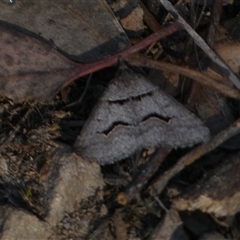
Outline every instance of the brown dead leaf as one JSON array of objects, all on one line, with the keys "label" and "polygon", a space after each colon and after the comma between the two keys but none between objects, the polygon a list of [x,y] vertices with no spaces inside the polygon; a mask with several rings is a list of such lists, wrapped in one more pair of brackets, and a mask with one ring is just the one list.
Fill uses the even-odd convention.
[{"label": "brown dead leaf", "polygon": [[[120,25],[109,9],[105,1],[99,0],[92,2],[75,0],[70,3],[63,1],[54,2],[52,1],[45,1],[24,0],[11,2],[3,1],[0,2],[0,8],[5,10],[1,12],[0,20],[5,21],[0,24],[0,94],[12,99],[16,102],[22,102],[33,98],[42,99],[49,99],[59,92],[63,84],[78,74],[81,69],[73,69],[80,66],[61,55],[58,51],[43,41],[52,42],[63,52],[75,59],[83,61],[94,61],[107,55],[113,54],[127,46],[129,42]],[[35,19],[30,22],[29,19]]]},{"label": "brown dead leaf", "polygon": [[233,41],[230,40],[218,43],[217,42],[215,49],[216,51],[233,71],[233,72],[238,73],[239,73],[240,63],[240,43],[236,41]]},{"label": "brown dead leaf", "polygon": [[53,48],[47,44],[34,38],[14,30],[4,25],[0,25],[0,65],[1,69],[0,76],[5,77],[17,75],[22,75],[28,73],[40,73],[53,71],[70,69],[76,67],[77,65],[63,56],[57,51]]},{"label": "brown dead leaf", "polygon": [[24,34],[8,28],[0,24],[0,67],[1,71],[0,76],[0,94],[12,99],[17,102],[23,101],[28,99],[35,98],[45,99],[54,96],[59,90],[62,84],[70,77],[74,74],[71,70],[79,65],[69,60],[47,44],[32,37],[30,37]]},{"label": "brown dead leaf", "polygon": [[47,41],[51,42],[69,56],[75,60],[83,62],[90,61],[95,61],[109,55],[117,52],[129,45],[129,42],[119,23],[107,5],[105,0],[85,1],[74,0],[70,1],[62,0],[55,1],[43,0],[39,1],[33,0],[16,0],[9,4],[10,1],[0,1],[0,20],[14,25],[43,38]]},{"label": "brown dead leaf", "polygon": [[[8,50],[4,54],[4,50],[0,56],[0,69],[3,63],[3,74],[5,70],[5,75],[0,76],[0,94],[11,98],[16,102],[22,102],[26,100],[34,98],[47,99],[51,98],[60,90],[78,78],[112,65],[118,62],[119,58],[119,54],[114,54],[111,56],[95,62],[86,64],[80,64],[74,63],[63,57],[58,56],[59,53],[55,53],[56,56],[48,57],[47,63],[44,64],[45,56],[57,50],[50,48],[52,50],[46,53],[45,46],[48,50],[50,47],[41,41],[28,37],[21,33],[14,30],[9,30],[7,27],[0,24],[0,26],[5,34],[5,41],[3,42],[1,50],[9,48],[15,58],[13,62],[12,56],[8,55]],[[128,48],[121,52],[121,56],[125,57],[144,48],[149,45],[149,43],[160,39],[178,30],[179,26],[173,24],[169,26],[141,41],[140,43]],[[62,69],[56,64],[55,68],[51,66],[52,62],[57,62],[58,57],[65,59],[63,66],[66,62],[66,68]],[[12,65],[15,64],[12,71],[8,70],[8,65]],[[43,56],[43,68],[41,64],[37,64]],[[21,51],[16,53],[15,51],[18,47],[18,41]],[[30,57],[29,49],[33,49],[31,53],[32,57]],[[27,65],[29,62],[30,68]],[[36,44],[35,48],[32,46]],[[38,66],[35,68],[35,64]],[[0,39],[3,41],[4,38]]]},{"label": "brown dead leaf", "polygon": [[[240,60],[239,54],[240,50],[240,46],[239,42],[232,40],[231,40],[227,37],[227,33],[226,29],[220,26],[218,26],[218,33],[215,38],[214,49],[214,50],[224,61],[233,71],[235,74],[239,74]],[[217,81],[224,81],[225,84],[232,85],[230,81],[226,78],[223,79],[222,73],[220,71],[216,71],[216,66],[211,66],[214,64],[210,64],[210,65],[206,71],[207,75],[213,78]]]},{"label": "brown dead leaf", "polygon": [[222,217],[230,216],[234,216],[240,210],[239,195],[240,197],[239,184],[240,180],[239,176],[240,160],[240,156],[239,151],[234,157],[228,158],[220,164],[217,168],[210,172],[199,182],[197,186],[191,186],[183,193],[177,198],[173,202],[173,207],[180,211],[194,211],[199,210],[208,213],[217,218]]}]

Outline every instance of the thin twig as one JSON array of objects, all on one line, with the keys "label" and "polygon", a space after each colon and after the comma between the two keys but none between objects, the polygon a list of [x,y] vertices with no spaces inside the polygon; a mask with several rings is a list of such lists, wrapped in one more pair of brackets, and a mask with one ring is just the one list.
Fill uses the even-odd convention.
[{"label": "thin twig", "polygon": [[195,28],[197,28],[199,25],[203,17],[204,13],[206,9],[207,2],[208,1],[204,0],[203,7],[202,6],[201,12],[196,24]]},{"label": "thin twig", "polygon": [[156,201],[163,210],[167,213],[170,211],[166,208],[166,207],[158,197],[154,196],[155,201]]},{"label": "thin twig", "polygon": [[218,26],[222,12],[223,2],[223,0],[215,0],[213,5],[211,13],[213,20],[210,26],[208,31],[208,35],[206,41],[208,45],[212,48],[214,47],[214,43],[216,28]]},{"label": "thin twig", "polygon": [[67,106],[64,107],[64,109],[66,109],[70,108],[74,106],[80,106],[86,94],[89,87],[90,82],[92,78],[92,73],[91,73],[88,78],[86,84],[85,88],[83,92],[78,100],[72,103],[67,105]]},{"label": "thin twig", "polygon": [[149,192],[154,196],[155,196],[161,193],[167,184],[170,179],[184,169],[184,168],[193,163],[198,159],[207,153],[211,151],[220,145],[225,141],[237,134],[240,133],[240,119],[236,121],[226,129],[218,134],[208,141],[202,144],[198,147],[193,150],[189,153],[181,158],[171,169],[165,172],[164,173],[159,179],[155,181],[151,187],[149,187]]},{"label": "thin twig", "polygon": [[172,149],[168,147],[164,147],[159,149],[151,156],[149,161],[139,174],[135,177],[131,183],[127,186],[123,192],[119,193],[116,199],[119,204],[123,205],[127,205],[134,197],[137,193],[139,193],[142,188],[147,184],[149,180],[156,172],[168,154],[171,150]]},{"label": "thin twig", "polygon": [[160,1],[163,5],[171,14],[181,26],[185,27],[184,28],[189,34],[193,39],[198,46],[204,51],[213,62],[219,66],[219,68],[224,75],[230,79],[235,86],[239,89],[240,89],[240,81],[239,79],[233,72],[225,63],[206,43],[191,27],[180,15],[178,12],[168,0],[160,0]]},{"label": "thin twig", "polygon": [[119,57],[121,58],[125,58],[132,54],[137,52],[145,48],[153,43],[182,29],[182,26],[179,26],[179,24],[170,24],[169,26],[163,27],[158,31],[152,34],[144,39],[138,43],[126,49],[125,49],[121,52],[114,55],[92,63],[82,64],[78,67],[74,69],[68,70],[64,70],[67,72],[73,72],[73,77],[70,78],[65,82],[60,86],[63,88],[71,83],[75,80],[79,78],[89,74],[105,68],[113,65],[117,63],[119,59]]},{"label": "thin twig", "polygon": [[140,54],[135,54],[127,58],[130,64],[141,67],[154,68],[152,69],[163,70],[173,72],[183,75],[192,79],[196,81],[221,93],[232,98],[239,99],[240,99],[240,91],[227,85],[226,85],[220,81],[216,81],[216,80],[198,71],[184,67],[178,66],[168,63],[157,61],[155,61],[144,56]]},{"label": "thin twig", "polygon": [[161,30],[150,35],[136,44],[127,48],[116,54],[95,62],[82,64],[78,64],[74,63],[74,68],[62,70],[49,71],[43,72],[27,73],[20,75],[14,75],[0,78],[1,81],[9,83],[8,87],[4,86],[7,88],[12,89],[13,83],[24,84],[25,81],[29,81],[36,78],[39,79],[46,79],[52,76],[61,77],[54,82],[48,82],[49,88],[45,91],[41,91],[41,93],[34,91],[31,93],[26,92],[26,89],[22,89],[17,95],[13,92],[9,90],[9,91],[2,92],[2,94],[14,99],[17,103],[34,97],[42,99],[48,99],[53,97],[68,85],[77,79],[84,76],[89,74],[100,70],[118,63],[119,58],[125,58],[130,55],[144,49],[153,43],[182,29],[182,25],[181,27],[177,22],[161,28]]},{"label": "thin twig", "polygon": [[109,221],[114,214],[115,213],[111,213],[102,218],[98,225],[88,234],[87,235],[85,238],[87,240],[93,240],[98,239],[98,236],[103,229],[108,225]]},{"label": "thin twig", "polygon": [[150,12],[142,2],[141,0],[139,3],[144,13],[143,19],[146,24],[150,29],[151,31],[156,32],[160,30],[161,28],[161,27],[154,17],[152,15]]},{"label": "thin twig", "polygon": [[[206,43],[212,48],[214,47],[214,40],[215,36],[216,28],[219,23],[220,18],[222,11],[222,0],[216,0],[218,1],[214,1],[214,3],[212,7],[212,11],[211,15],[213,16],[213,20],[209,27],[208,34],[206,39]],[[190,107],[194,105],[197,97],[198,91],[201,86],[200,83],[193,82],[191,86],[191,90],[188,99],[188,106]],[[208,67],[210,60],[207,56],[206,53],[201,59],[198,65],[199,70],[202,72],[206,72],[206,70]],[[204,4],[203,8],[206,4],[206,0],[204,0]],[[195,51],[196,52],[196,56],[198,59],[197,50],[195,50]],[[194,44],[195,49],[196,49],[196,46]]]},{"label": "thin twig", "polygon": [[[156,32],[160,30],[161,30],[162,27],[160,25],[156,20],[151,13],[142,2],[141,0],[139,3],[139,4],[142,9],[144,13],[143,19],[145,23],[152,32]],[[147,48],[149,49],[147,49],[145,54],[147,55],[156,44],[159,41],[157,41],[153,43]]]}]

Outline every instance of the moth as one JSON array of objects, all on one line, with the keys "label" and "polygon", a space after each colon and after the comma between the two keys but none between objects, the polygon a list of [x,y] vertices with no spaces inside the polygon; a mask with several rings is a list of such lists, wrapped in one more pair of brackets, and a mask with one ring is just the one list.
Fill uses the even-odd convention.
[{"label": "moth", "polygon": [[110,82],[107,88],[93,110],[76,140],[74,147],[75,152],[88,160],[96,161],[103,165],[110,164],[128,157],[138,151],[152,147],[169,146],[173,148],[188,147],[209,139],[209,130],[197,117],[172,97],[160,89],[141,74],[137,74],[125,66],[119,70],[116,76]]}]

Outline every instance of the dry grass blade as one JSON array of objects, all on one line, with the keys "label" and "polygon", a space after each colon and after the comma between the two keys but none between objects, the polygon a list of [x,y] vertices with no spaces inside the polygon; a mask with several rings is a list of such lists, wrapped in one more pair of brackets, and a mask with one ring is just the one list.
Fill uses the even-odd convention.
[{"label": "dry grass blade", "polygon": [[219,68],[224,75],[230,79],[235,86],[239,89],[240,89],[240,81],[239,79],[233,72],[225,63],[206,43],[191,27],[180,15],[173,6],[168,0],[160,0],[160,1],[163,5],[171,14],[177,21],[179,23],[180,23],[193,39],[198,46],[204,51],[213,62],[219,66]]},{"label": "dry grass blade", "polygon": [[151,68],[155,69],[168,71],[177,73],[183,75],[192,79],[206,86],[218,91],[219,92],[227,96],[233,98],[238,99],[240,98],[240,94],[239,90],[233,88],[227,85],[215,80],[207,75],[195,70],[190,69],[185,67],[178,66],[168,63],[157,61],[152,60],[139,54],[135,54],[130,57],[127,58],[130,63],[136,66]]}]

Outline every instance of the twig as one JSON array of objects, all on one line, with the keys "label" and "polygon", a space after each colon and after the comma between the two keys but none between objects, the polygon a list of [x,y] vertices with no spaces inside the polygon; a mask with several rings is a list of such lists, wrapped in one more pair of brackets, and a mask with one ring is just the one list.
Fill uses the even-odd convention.
[{"label": "twig", "polygon": [[[207,44],[212,48],[214,47],[214,40],[216,28],[219,23],[220,18],[222,11],[222,0],[215,0],[212,8],[212,12],[211,15],[213,16],[213,20],[209,27],[208,34],[206,40]],[[194,105],[197,97],[197,89],[198,91],[200,86],[201,87],[200,83],[193,82],[191,86],[191,90],[188,99],[188,106],[191,107]],[[208,59],[206,53],[201,59],[198,66],[199,70],[200,70],[203,72],[205,72],[209,64],[209,57]],[[204,0],[204,4],[203,8],[206,4],[206,0]],[[196,53],[197,55],[197,50]]]},{"label": "twig", "polygon": [[70,108],[74,106],[80,106],[80,105],[82,102],[86,94],[89,87],[90,82],[92,78],[92,74],[90,74],[87,80],[85,88],[82,94],[78,100],[72,103],[67,105],[67,106],[64,107],[64,109],[66,109]]},{"label": "twig", "polygon": [[208,0],[204,0],[203,7],[202,7],[200,15],[195,26],[196,29],[199,25],[203,17],[205,9],[206,9],[207,1]]},{"label": "twig", "polygon": [[214,0],[213,8],[212,13],[213,19],[213,23],[216,27],[219,24],[221,15],[222,13],[223,4],[223,0]]},{"label": "twig", "polygon": [[194,9],[195,5],[195,0],[191,0],[190,3],[190,11],[191,15],[190,13],[191,17],[191,22],[193,29],[196,29],[197,25],[196,27],[196,18],[195,7]]},{"label": "twig", "polygon": [[160,31],[161,27],[159,24],[149,11],[146,7],[142,2],[141,0],[139,3],[141,8],[143,9],[144,14],[143,19],[147,26],[154,32]]},{"label": "twig", "polygon": [[165,158],[171,150],[171,148],[165,147],[157,150],[150,159],[146,165],[147,166],[144,166],[142,170],[133,180],[126,188],[123,192],[119,193],[116,199],[117,202],[122,205],[127,205],[134,197],[147,183],[150,178],[155,174],[159,167],[161,165]]},{"label": "twig", "polygon": [[72,72],[73,73],[73,77],[69,78],[66,82],[61,85],[62,88],[64,88],[75,80],[79,78],[107,67],[111,66],[117,63],[119,58],[119,57],[124,58],[145,48],[155,42],[182,29],[182,27],[177,24],[171,24],[167,26],[162,28],[158,31],[152,34],[144,39],[140,42],[126,49],[121,52],[109,57],[108,57],[96,62],[84,64],[82,64],[78,67],[76,69],[66,70],[64,71],[68,72]]},{"label": "twig", "polygon": [[98,239],[98,233],[99,235],[101,231],[108,225],[109,221],[114,214],[115,213],[112,213],[105,216],[106,217],[101,218],[101,222],[88,234],[87,235],[85,238],[87,240],[93,240]]},{"label": "twig", "polygon": [[211,24],[209,29],[208,34],[206,41],[208,45],[212,48],[214,47],[214,40],[216,29],[217,25],[218,26],[222,12],[223,0],[215,0],[213,5],[211,13],[213,20]]},{"label": "twig", "polygon": [[153,230],[150,235],[146,240],[170,240],[178,240],[189,239],[188,237],[184,237],[185,234],[181,234],[185,231],[184,230],[180,230],[179,232],[180,227],[182,228],[183,223],[177,211],[173,209],[170,209],[166,215],[161,217],[163,218],[161,220]]},{"label": "twig", "polygon": [[178,66],[168,63],[157,61],[152,60],[140,54],[135,54],[127,58],[130,64],[137,66],[151,68],[159,70],[163,70],[177,73],[183,75],[192,79],[202,84],[203,85],[207,86],[223,94],[232,98],[239,99],[240,99],[240,91],[227,85],[226,85],[220,81],[217,81],[210,77],[202,73],[195,70],[189,69],[184,67]]},{"label": "twig", "polygon": [[[78,64],[74,63],[74,68],[62,70],[49,71],[43,72],[27,73],[19,75],[18,74],[6,77],[0,77],[1,81],[8,83],[4,93],[2,90],[2,94],[14,99],[17,103],[34,97],[42,99],[48,99],[53,97],[68,85],[77,79],[84,76],[97,71],[113,65],[117,63],[119,58],[125,58],[130,55],[144,49],[148,46],[157,41],[183,28],[178,23],[174,23],[162,28],[157,32],[152,34],[144,39],[138,43],[116,54],[95,62],[82,64]],[[33,88],[33,92],[29,93],[26,88],[22,88],[16,96],[15,90],[11,90],[16,84],[20,86],[24,85],[24,81],[32,81],[32,79],[36,79],[36,83],[42,79],[43,81],[47,81],[47,79],[54,77],[55,81],[51,81],[46,84],[50,87],[44,91],[38,92],[36,89],[38,85]],[[43,88],[45,84],[39,86]]]},{"label": "twig", "polygon": [[204,51],[213,62],[219,66],[219,68],[224,75],[228,77],[237,88],[240,89],[240,81],[233,72],[224,62],[206,43],[191,27],[180,15],[178,12],[168,0],[160,0],[160,1],[163,5],[171,14],[181,26],[185,27],[184,28],[189,34],[193,39],[198,46]]},{"label": "twig", "polygon": [[127,225],[123,220],[119,209],[116,209],[114,214],[112,218],[112,221],[115,228],[115,232],[116,238],[114,239],[119,240],[126,240],[130,238],[128,238],[127,229]]},{"label": "twig", "polygon": [[166,208],[166,207],[158,197],[154,196],[155,201],[156,201],[163,210],[167,213],[170,211]]},{"label": "twig", "polygon": [[[140,6],[143,10],[144,14],[143,19],[146,24],[153,32],[157,32],[157,31],[161,30],[162,27],[160,25],[156,20],[151,13],[142,2],[141,0],[139,3]],[[148,47],[148,48],[145,53],[145,55],[149,55],[147,54],[151,51],[158,41],[157,41],[153,43]]]},{"label": "twig", "polygon": [[159,179],[155,181],[151,187],[149,187],[149,192],[154,196],[160,194],[167,184],[170,179],[181,171],[186,167],[194,162],[205,154],[211,151],[223,143],[223,142],[237,134],[240,133],[240,119],[236,121],[226,129],[218,134],[208,141],[202,144],[198,147],[193,150],[189,153],[181,158],[171,169],[165,172],[164,173]]}]

